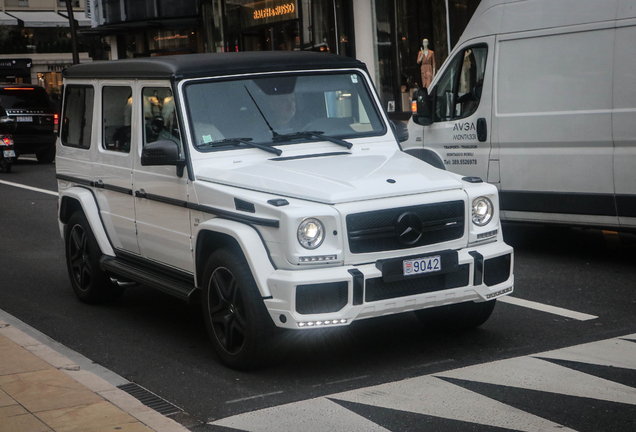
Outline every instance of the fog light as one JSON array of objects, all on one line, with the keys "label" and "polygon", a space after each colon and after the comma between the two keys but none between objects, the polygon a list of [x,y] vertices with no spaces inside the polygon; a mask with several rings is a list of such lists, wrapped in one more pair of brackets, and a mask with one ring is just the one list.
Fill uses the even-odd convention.
[{"label": "fog light", "polygon": [[334,261],[337,259],[337,255],[324,255],[322,256],[311,256],[299,257],[299,263],[316,262]]}]

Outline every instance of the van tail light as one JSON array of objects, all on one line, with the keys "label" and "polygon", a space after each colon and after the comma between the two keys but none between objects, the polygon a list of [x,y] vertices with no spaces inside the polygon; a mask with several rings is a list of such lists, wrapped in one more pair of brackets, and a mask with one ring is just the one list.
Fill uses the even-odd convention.
[{"label": "van tail light", "polygon": [[5,136],[0,139],[0,145],[5,146],[12,146],[13,144],[12,138]]},{"label": "van tail light", "polygon": [[59,128],[59,116],[58,114],[54,114],[54,131],[57,135]]}]

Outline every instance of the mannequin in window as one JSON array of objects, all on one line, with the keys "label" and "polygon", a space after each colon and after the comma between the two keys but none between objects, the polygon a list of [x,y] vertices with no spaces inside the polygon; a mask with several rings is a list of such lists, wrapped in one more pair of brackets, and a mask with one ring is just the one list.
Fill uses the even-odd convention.
[{"label": "mannequin in window", "polygon": [[422,87],[427,89],[430,85],[436,71],[434,52],[428,48],[429,44],[428,39],[423,39],[421,49],[418,55],[417,62],[420,66],[421,69]]}]

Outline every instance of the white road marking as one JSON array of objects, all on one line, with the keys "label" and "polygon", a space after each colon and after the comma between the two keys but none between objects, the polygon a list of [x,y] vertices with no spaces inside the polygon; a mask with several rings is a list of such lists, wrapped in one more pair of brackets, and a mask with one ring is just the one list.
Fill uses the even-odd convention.
[{"label": "white road marking", "polygon": [[562,308],[531,301],[509,296],[504,296],[497,299],[500,302],[511,304],[541,311],[581,321],[596,319],[599,317]]},{"label": "white road marking", "polygon": [[631,336],[626,336],[621,339],[613,339],[585,344],[534,355],[536,357],[557,359],[597,365],[617,367],[636,370],[636,343],[628,340]]},{"label": "white road marking", "polygon": [[60,195],[56,192],[39,188],[29,186],[17,183],[0,180],[0,184],[3,184],[20,188],[38,192],[54,196],[58,196]]},{"label": "white road marking", "polygon": [[388,430],[356,414],[325,398],[318,398],[247,413],[211,422],[209,424],[232,428],[250,432],[296,432],[300,431],[309,432],[341,431],[354,432],[389,432]]},{"label": "white road marking", "polygon": [[[468,367],[437,374],[435,376],[452,378],[519,388],[594,399],[627,404],[636,405],[636,391],[631,387],[551,363],[549,361],[531,357],[521,357]],[[541,353],[535,356],[542,357]]]},{"label": "white road marking", "polygon": [[526,432],[541,432],[553,430],[566,431],[570,430],[550,421],[479,394],[444,381],[433,376],[424,376],[363,389],[350,391],[330,396],[331,399],[341,400],[379,407],[472,423]]},{"label": "white road marking", "polygon": [[33,157],[28,157],[20,156],[20,158],[18,159],[23,160],[33,161],[37,162],[37,158]]},{"label": "white road marking", "polygon": [[636,338],[636,334],[624,336],[532,355],[493,362],[330,395],[255,411],[209,422],[209,424],[223,426],[251,432],[271,431],[286,432],[302,430],[303,432],[344,430],[349,431],[386,431],[382,427],[337,404],[339,400],[465,422],[494,426],[526,432],[553,431],[573,431],[549,420],[479,394],[441,379],[445,377],[573,396],[636,405],[636,393],[632,387],[557,365],[535,357],[546,357],[569,359],[603,365],[615,365],[619,367],[631,367],[636,362],[635,343],[624,339]]},{"label": "white road marking", "polygon": [[361,376],[357,377],[344,379],[336,381],[328,382],[324,384],[318,384],[311,386],[314,387],[319,387],[323,385],[330,385],[342,383],[352,381],[363,379],[368,377],[370,375],[364,375],[366,376]]},{"label": "white road marking", "polygon": [[277,391],[275,392],[274,392],[263,394],[248,397],[227,401],[224,403],[228,404],[235,403],[250,400],[269,396],[283,393],[283,391]]}]

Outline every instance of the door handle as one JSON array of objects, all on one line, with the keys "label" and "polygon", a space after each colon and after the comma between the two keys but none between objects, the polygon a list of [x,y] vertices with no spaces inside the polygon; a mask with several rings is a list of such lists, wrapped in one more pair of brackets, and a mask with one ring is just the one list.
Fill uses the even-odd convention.
[{"label": "door handle", "polygon": [[488,133],[487,132],[487,123],[485,118],[479,118],[477,121],[477,137],[479,142],[486,142]]},{"label": "door handle", "polygon": [[147,198],[147,196],[146,192],[142,189],[141,190],[135,191],[135,197],[142,198]]}]

